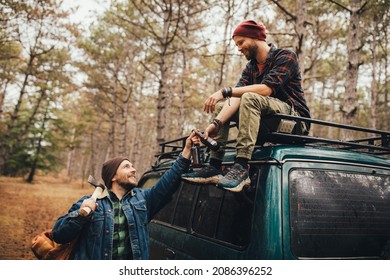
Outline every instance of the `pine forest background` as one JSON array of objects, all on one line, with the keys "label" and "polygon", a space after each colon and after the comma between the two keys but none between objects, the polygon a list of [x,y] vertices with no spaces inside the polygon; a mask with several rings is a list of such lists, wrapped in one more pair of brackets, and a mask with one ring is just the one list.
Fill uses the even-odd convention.
[{"label": "pine forest background", "polygon": [[[108,158],[124,154],[134,163],[140,176],[154,162],[159,143],[189,134],[192,128],[204,129],[212,117],[201,110],[206,98],[221,87],[236,84],[247,61],[237,50],[230,36],[235,28],[243,19],[253,19],[264,24],[268,32],[268,41],[279,47],[291,48],[299,55],[305,93],[313,118],[385,130],[390,130],[389,93],[389,40],[390,0],[210,0],[206,1],[172,0],[139,0],[105,1],[108,8],[87,27],[73,23],[69,17],[76,11],[63,5],[68,1],[50,0],[0,0],[0,171],[3,176],[22,176],[30,183],[36,174],[56,173],[67,180],[84,180],[90,173],[100,178],[101,164]],[[339,139],[350,136],[314,127],[311,135]]]}]

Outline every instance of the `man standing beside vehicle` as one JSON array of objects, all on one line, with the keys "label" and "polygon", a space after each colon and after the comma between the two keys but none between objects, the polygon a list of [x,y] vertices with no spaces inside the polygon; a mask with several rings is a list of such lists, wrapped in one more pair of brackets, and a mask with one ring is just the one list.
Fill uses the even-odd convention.
[{"label": "man standing beside vehicle", "polygon": [[[73,259],[87,260],[134,259],[149,259],[149,236],[147,225],[152,218],[170,199],[180,185],[181,175],[187,171],[190,164],[191,150],[192,144],[200,144],[199,139],[193,132],[186,140],[185,147],[174,164],[151,189],[143,189],[137,188],[136,170],[126,157],[117,157],[105,162],[102,168],[102,177],[108,191],[108,195],[96,201],[89,197],[83,197],[70,208],[67,214],[59,218],[55,224],[52,232],[54,241],[60,244],[68,243],[78,237],[78,241],[73,252]],[[87,206],[93,211],[87,216],[82,216],[80,210]]]}]

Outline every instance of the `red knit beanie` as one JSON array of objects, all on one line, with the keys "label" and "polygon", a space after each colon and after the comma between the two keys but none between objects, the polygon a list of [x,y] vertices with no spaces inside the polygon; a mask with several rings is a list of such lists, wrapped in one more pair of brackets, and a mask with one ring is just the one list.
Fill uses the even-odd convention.
[{"label": "red knit beanie", "polygon": [[262,41],[266,41],[266,28],[261,24],[254,22],[256,21],[250,20],[246,20],[239,24],[234,31],[232,37],[236,36],[240,36],[252,38],[262,40]]},{"label": "red knit beanie", "polygon": [[102,174],[101,175],[106,187],[109,189],[110,189],[112,184],[112,180],[115,175],[117,170],[120,165],[124,160],[129,160],[125,157],[117,157],[112,159],[111,159],[103,163],[102,172]]}]

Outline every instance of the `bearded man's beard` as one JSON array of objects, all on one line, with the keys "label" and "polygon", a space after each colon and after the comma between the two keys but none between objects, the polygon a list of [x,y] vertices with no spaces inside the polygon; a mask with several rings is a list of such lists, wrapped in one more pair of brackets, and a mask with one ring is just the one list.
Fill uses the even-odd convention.
[{"label": "bearded man's beard", "polygon": [[256,58],[256,57],[258,50],[258,46],[256,45],[252,45],[247,48],[248,50],[248,55],[246,55],[247,60],[255,60]]},{"label": "bearded man's beard", "polygon": [[138,184],[137,183],[129,182],[117,181],[118,184],[126,190],[128,191],[133,189],[133,188],[137,187]]}]

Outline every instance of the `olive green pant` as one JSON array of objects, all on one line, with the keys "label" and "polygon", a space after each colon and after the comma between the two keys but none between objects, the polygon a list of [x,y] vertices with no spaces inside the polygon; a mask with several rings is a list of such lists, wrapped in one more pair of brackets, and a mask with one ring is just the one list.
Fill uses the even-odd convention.
[{"label": "olive green pant", "polygon": [[[242,95],[238,111],[232,116],[230,120],[223,124],[218,133],[216,139],[220,144],[221,148],[217,151],[211,153],[209,157],[222,161],[224,157],[224,151],[223,147],[225,146],[229,136],[230,122],[235,121],[238,127],[237,144],[236,146],[237,156],[242,158],[251,159],[253,151],[257,141],[262,117],[278,113],[299,116],[299,114],[288,104],[276,98],[262,96],[255,93],[249,92]],[[214,114],[216,118],[224,104],[223,102],[217,104]],[[261,123],[265,126],[265,122],[275,122],[276,120],[268,119]],[[272,127],[277,126],[277,124],[268,123]]]}]

